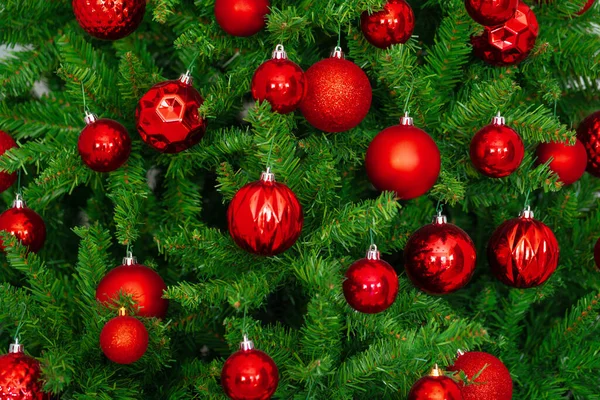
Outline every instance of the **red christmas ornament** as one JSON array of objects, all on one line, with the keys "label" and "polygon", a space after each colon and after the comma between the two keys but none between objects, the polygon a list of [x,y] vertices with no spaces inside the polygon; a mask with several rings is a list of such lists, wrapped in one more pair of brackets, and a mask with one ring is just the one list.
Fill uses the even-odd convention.
[{"label": "red christmas ornament", "polygon": [[[13,185],[17,178],[17,173],[12,173],[4,172],[0,170],[0,194],[6,190]],[[17,147],[17,145],[13,138],[7,133],[1,130],[0,131],[0,155],[2,155],[9,149]]]},{"label": "red christmas ornament", "polygon": [[109,271],[100,282],[96,291],[96,297],[98,301],[105,303],[110,303],[119,300],[119,293],[130,295],[139,308],[137,315],[144,317],[151,317],[164,318],[166,314],[168,306],[168,300],[162,298],[163,292],[168,288],[158,273],[151,269],[143,265],[137,263],[137,259],[129,253],[123,260],[123,264]]},{"label": "red christmas ornament", "polygon": [[131,140],[125,127],[116,121],[109,119],[98,119],[94,114],[86,113],[85,121],[87,125],[81,132],[78,142],[78,150],[83,162],[94,171],[101,172],[108,172],[116,170],[128,160],[131,150]]},{"label": "red christmas ornament", "polygon": [[199,115],[198,108],[203,104],[204,100],[198,92],[192,85],[192,79],[189,72],[182,75],[179,80],[164,81],[155,85],[140,99],[136,111],[137,128],[143,141],[158,151],[165,153],[177,153],[192,147],[202,139],[207,125],[206,120]]},{"label": "red christmas ornament", "polygon": [[[23,245],[28,247],[29,251],[36,253],[41,249],[45,241],[46,235],[46,230],[44,220],[34,211],[27,207],[20,194],[17,195],[12,207],[0,214],[0,230],[8,232],[17,238]],[[0,248],[5,251],[5,246],[0,239]]]},{"label": "red christmas ornament", "polygon": [[10,345],[8,354],[0,356],[0,399],[13,400],[49,400],[51,395],[42,392],[43,384],[39,381],[41,372],[40,363],[34,358],[24,353],[23,345],[18,343],[17,339],[14,343]]},{"label": "red christmas ornament", "polygon": [[252,95],[255,100],[264,101],[268,101],[271,105],[273,111],[284,114],[294,111],[300,103],[306,91],[306,82],[303,70],[295,63],[289,60],[283,46],[278,44],[271,59],[265,62],[256,70],[252,79],[251,86]]},{"label": "red christmas ornament", "polygon": [[538,164],[543,164],[552,158],[549,167],[552,171],[558,175],[560,181],[565,185],[569,185],[575,182],[581,178],[585,172],[587,164],[587,154],[584,145],[577,139],[574,146],[564,143],[541,143],[536,150],[537,160]]},{"label": "red christmas ornament", "polygon": [[368,251],[366,257],[355,262],[350,266],[345,275],[345,279],[343,283],[343,292],[346,299],[351,307],[360,312],[371,314],[382,312],[390,307],[396,299],[399,285],[398,281],[398,277],[394,269],[386,262],[380,259],[380,253],[374,243]]},{"label": "red christmas ornament", "polygon": [[370,14],[365,10],[361,16],[361,28],[364,35],[369,42],[376,47],[384,49],[389,47],[394,44],[404,43],[408,41],[413,33],[415,22],[413,10],[405,0],[388,0],[385,4],[382,11],[375,12]]},{"label": "red christmas ornament", "polygon": [[226,394],[233,400],[269,400],[277,389],[279,378],[278,369],[274,361],[265,353],[259,350],[254,349],[254,344],[244,336],[244,340],[240,345],[240,350],[231,355],[226,361],[223,366],[221,376],[221,384]]},{"label": "red christmas ornament", "polygon": [[513,17],[503,24],[484,28],[483,34],[479,36],[473,36],[471,40],[474,50],[475,55],[490,64],[498,66],[505,66],[518,64],[525,59],[534,46],[539,32],[539,26],[534,13],[524,2],[519,0],[518,8]]},{"label": "red christmas ornament", "polygon": [[487,252],[489,264],[494,275],[501,281],[507,285],[519,288],[529,288],[541,285],[553,274],[557,267],[559,256],[559,248],[558,243],[551,229],[543,223],[533,218],[535,214],[528,208],[522,211],[520,217],[507,220],[496,229],[489,240]]},{"label": "red christmas ornament", "polygon": [[476,266],[476,252],[474,244],[468,234],[455,225],[448,223],[446,217],[440,213],[433,219],[432,224],[425,225],[411,235],[404,249],[405,269],[409,278],[416,287],[430,294],[441,295],[453,292],[463,287],[470,281]]},{"label": "red christmas ornament", "polygon": [[252,36],[264,28],[266,21],[266,16],[270,13],[269,8],[270,4],[269,0],[216,0],[214,11],[217,22],[224,31],[230,35],[243,37]]},{"label": "red christmas ornament", "polygon": [[[453,371],[463,371],[469,379],[469,385],[461,384],[461,393],[464,400],[512,400],[513,383],[509,371],[502,361],[490,354],[483,352],[460,352],[453,366],[449,367],[448,370]],[[478,377],[473,380],[476,375]]]},{"label": "red christmas ornament", "polygon": [[125,308],[120,308],[118,316],[108,321],[103,328],[100,334],[100,346],[104,354],[112,361],[119,364],[130,364],[135,362],[141,358],[145,353],[147,349],[149,340],[149,334],[144,324],[137,319],[131,316],[127,316]]},{"label": "red christmas ornament", "polygon": [[489,177],[496,178],[506,177],[515,171],[520,165],[524,156],[524,145],[520,137],[516,131],[505,125],[505,119],[498,114],[493,120],[491,124],[484,127],[473,137],[470,146],[470,157],[473,164],[481,173]]},{"label": "red christmas ornament", "polygon": [[142,21],[144,17],[146,6],[146,0],[130,0],[108,1],[86,0],[73,0],[72,3],[74,14],[80,26],[90,35],[100,39],[109,40],[117,40],[126,37],[136,30]]},{"label": "red christmas ornament", "polygon": [[600,177],[600,111],[593,113],[581,122],[577,130],[577,136],[584,146],[587,153],[587,171],[591,174],[597,177]]},{"label": "red christmas ornament", "polygon": [[416,382],[412,387],[408,395],[408,400],[463,400],[460,388],[456,382],[450,378],[445,376],[436,364],[428,376],[423,377]]},{"label": "red christmas ornament", "polygon": [[400,125],[389,127],[377,134],[368,147],[365,159],[365,165],[369,179],[378,190],[385,191],[395,191],[398,197],[405,200],[416,198],[429,191],[436,181],[439,175],[441,166],[441,159],[439,150],[435,142],[427,133],[413,125],[413,119],[407,115],[401,119]]},{"label": "red christmas ornament", "polygon": [[465,6],[467,11],[473,20],[478,23],[485,26],[494,26],[502,24],[514,17],[518,7],[519,0],[465,0]]},{"label": "red christmas ornament", "polygon": [[228,219],[229,231],[236,244],[250,253],[267,256],[279,254],[290,248],[296,241],[300,235],[303,224],[303,215],[301,206],[292,190],[284,184],[276,182],[274,174],[269,169],[261,174],[261,180],[244,185],[235,195],[228,208]]},{"label": "red christmas ornament", "polygon": [[596,243],[594,247],[594,258],[596,266],[600,269],[600,238],[599,238]]},{"label": "red christmas ornament", "polygon": [[[581,15],[588,11],[594,4],[595,0],[588,0],[587,2],[581,10],[576,13],[576,15]],[[534,0],[535,3],[540,4],[550,4],[554,2],[553,0]]]},{"label": "red christmas ornament", "polygon": [[345,60],[341,48],[336,47],[330,58],[319,61],[310,67],[305,74],[307,85],[307,91],[300,105],[300,110],[308,122],[317,129],[330,133],[347,131],[359,125],[368,113],[370,108],[372,97],[372,90],[368,78],[362,69],[352,62]]}]

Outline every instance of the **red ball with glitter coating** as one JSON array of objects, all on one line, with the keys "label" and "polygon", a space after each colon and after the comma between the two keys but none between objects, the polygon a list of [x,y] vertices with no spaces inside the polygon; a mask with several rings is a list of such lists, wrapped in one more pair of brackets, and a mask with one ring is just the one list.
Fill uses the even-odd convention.
[{"label": "red ball with glitter coating", "polygon": [[40,363],[34,358],[25,354],[22,350],[22,346],[13,344],[9,353],[0,356],[0,399],[31,400],[49,400],[51,395],[42,392],[43,384],[39,379],[41,374]]},{"label": "red ball with glitter coating", "polygon": [[254,35],[264,28],[266,21],[266,17],[269,12],[270,1],[266,0],[216,0],[214,11],[217,22],[224,31],[233,36],[245,37]]},{"label": "red ball with glitter coating", "polygon": [[370,14],[365,10],[361,16],[361,29],[368,42],[377,47],[384,49],[393,45],[407,42],[410,38],[414,30],[415,22],[413,10],[405,0],[388,0],[383,7],[383,11],[378,11]]},{"label": "red ball with glitter coating", "polygon": [[494,26],[505,23],[510,19],[514,17],[518,7],[519,0],[465,0],[465,6],[467,11],[473,20],[478,23],[485,26]]},{"label": "red ball with glitter coating", "polygon": [[423,377],[413,384],[406,400],[463,400],[460,388],[456,382],[449,377],[443,375],[443,371],[439,370],[436,364],[436,366],[429,375]]},{"label": "red ball with glitter coating", "polygon": [[[0,214],[0,230],[8,232],[14,236],[20,241],[22,245],[27,246],[29,251],[36,253],[42,248],[46,238],[46,228],[43,219],[34,211],[26,206],[24,202],[19,198],[13,203],[13,207]],[[0,239],[0,247],[5,251],[5,247]]]},{"label": "red ball with glitter coating", "polygon": [[[8,150],[17,147],[17,145],[13,138],[7,133],[1,130],[0,131],[0,155],[4,154]],[[17,173],[12,173],[4,172],[0,169],[0,194],[6,190],[13,185],[17,178]]]},{"label": "red ball with glitter coating", "polygon": [[549,167],[559,178],[562,183],[566,185],[570,185],[580,179],[585,172],[587,164],[587,155],[585,147],[577,138],[575,144],[571,145],[567,143],[559,143],[555,142],[547,143],[541,143],[538,147],[536,151],[537,160],[538,164],[543,164],[547,162],[551,159]]},{"label": "red ball with glitter coating", "polygon": [[78,150],[83,162],[94,171],[101,172],[108,172],[116,170],[127,161],[131,152],[131,140],[125,127],[116,121],[109,119],[98,119],[92,114],[88,114],[85,119],[87,124],[80,134],[78,142]]},{"label": "red ball with glitter coating", "polygon": [[460,353],[453,366],[447,368],[450,371],[463,371],[468,378],[472,383],[468,385],[461,384],[461,393],[464,400],[512,400],[513,384],[512,379],[508,370],[501,360],[490,354],[483,352],[473,352]]},{"label": "red ball with glitter coating", "polygon": [[109,1],[83,0],[73,0],[72,3],[74,14],[80,26],[90,35],[100,39],[109,40],[117,40],[126,37],[136,30],[142,21],[144,17],[146,6],[146,0],[131,0]]},{"label": "red ball with glitter coating", "polygon": [[597,177],[600,177],[600,111],[593,113],[583,120],[577,129],[577,137],[585,147],[587,155],[587,166],[586,170],[591,174]]},{"label": "red ball with glitter coating", "polygon": [[104,354],[112,361],[119,364],[132,364],[141,358],[145,353],[147,349],[149,341],[149,334],[144,324],[134,317],[126,315],[124,307],[119,310],[119,316],[113,318],[106,323],[100,334],[100,346]]}]

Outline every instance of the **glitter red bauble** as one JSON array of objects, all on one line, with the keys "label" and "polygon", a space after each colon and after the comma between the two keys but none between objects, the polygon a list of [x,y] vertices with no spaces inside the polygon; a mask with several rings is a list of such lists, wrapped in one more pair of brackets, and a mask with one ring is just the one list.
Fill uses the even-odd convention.
[{"label": "glitter red bauble", "polygon": [[126,37],[136,30],[142,21],[144,17],[146,6],[146,0],[128,0],[110,1],[88,0],[73,0],[72,3],[74,14],[80,26],[90,35],[100,39],[111,40],[117,40]]},{"label": "glitter red bauble", "polygon": [[368,147],[365,159],[365,166],[370,182],[380,191],[394,191],[399,198],[406,200],[418,197],[430,190],[437,180],[441,166],[441,158],[439,150],[434,140],[424,131],[413,126],[412,118],[404,117],[400,125],[389,127],[377,134]]},{"label": "glitter red bauble", "polygon": [[537,162],[540,164],[544,164],[552,158],[548,168],[558,175],[560,181],[565,185],[569,185],[575,182],[581,178],[585,172],[587,164],[587,154],[584,145],[577,139],[574,146],[564,143],[541,143],[536,150]]},{"label": "glitter red bauble", "polygon": [[484,28],[483,34],[479,36],[473,36],[471,40],[474,50],[475,55],[490,64],[498,66],[505,66],[517,64],[524,60],[535,45],[539,31],[539,26],[534,13],[524,2],[519,1],[518,9],[513,17],[503,24]]},{"label": "glitter red bauble", "polygon": [[131,140],[125,127],[116,121],[109,119],[98,119],[92,114],[86,115],[86,127],[81,131],[78,142],[78,150],[83,162],[94,171],[101,172],[108,172],[116,170],[128,160],[131,150]]},{"label": "glitter red bauble", "polygon": [[414,30],[415,22],[413,10],[405,0],[388,0],[383,7],[383,10],[370,14],[365,10],[361,16],[361,29],[366,39],[373,45],[379,48],[385,49],[394,44],[405,43],[411,36]]},{"label": "glitter red bauble", "polygon": [[266,22],[266,17],[269,12],[269,8],[270,4],[269,0],[216,0],[214,11],[217,22],[226,33],[235,36],[245,37],[253,35],[262,30]]},{"label": "glitter red bauble", "polygon": [[543,223],[533,218],[533,213],[528,209],[522,212],[520,217],[511,219],[501,224],[494,232],[489,240],[487,252],[489,264],[494,275],[501,281],[507,285],[518,288],[529,288],[541,285],[553,274],[557,267],[559,256],[559,246],[556,238],[551,229]]},{"label": "glitter red bauble", "polygon": [[423,377],[414,383],[408,395],[408,400],[463,400],[460,388],[456,382],[450,378],[442,375],[443,376],[427,376]]},{"label": "glitter red bauble", "polygon": [[41,371],[39,362],[34,358],[25,354],[21,351],[13,352],[0,356],[0,399],[13,400],[43,400],[50,399],[50,395],[42,392],[43,383],[39,381]]},{"label": "glitter red bauble", "polygon": [[300,236],[303,224],[303,217],[302,208],[295,194],[284,184],[276,182],[273,174],[267,171],[263,173],[260,180],[246,185],[239,190],[232,199],[227,212],[229,231],[236,244],[250,253],[267,256],[279,254],[290,248]]},{"label": "glitter red bauble", "polygon": [[587,153],[587,171],[591,174],[597,177],[600,177],[600,111],[597,111],[589,116],[581,122],[577,130],[577,138],[581,141],[585,148]]},{"label": "glitter red bauble", "polygon": [[453,366],[448,368],[449,371],[463,371],[471,382],[475,376],[474,383],[467,385],[461,385],[461,393],[464,400],[512,400],[513,383],[509,371],[503,363],[497,358],[490,354],[483,352],[467,352],[458,356]]},{"label": "glitter red bauble", "polygon": [[[18,200],[13,203],[13,207],[0,214],[0,229],[10,233],[18,239],[23,245],[28,247],[29,251],[34,252],[38,252],[42,247],[46,238],[46,228],[43,219],[33,210],[25,206],[22,201]],[[0,247],[5,251],[5,247],[0,239]]]},{"label": "glitter red bauble", "polygon": [[140,99],[136,111],[137,128],[143,141],[158,151],[165,153],[177,153],[192,147],[202,139],[206,129],[206,121],[198,114],[198,108],[203,104],[204,100],[198,92],[192,85],[192,80],[188,73],[181,76],[179,80],[174,80],[162,82],[155,85]]},{"label": "glitter red bauble", "polygon": [[[4,154],[8,150],[17,147],[17,145],[13,138],[7,133],[1,130],[0,131],[0,155]],[[0,170],[0,193],[1,193],[8,189],[16,181],[17,177],[17,173],[10,173],[4,172]]]},{"label": "glitter red bauble", "polygon": [[330,133],[346,131],[355,127],[365,118],[369,111],[372,98],[372,90],[368,78],[362,69],[354,63],[344,59],[341,51],[337,47],[331,57],[320,61],[311,66],[305,73],[307,91],[300,105],[300,110],[308,122],[317,129]]},{"label": "glitter red bauble", "polygon": [[120,311],[120,315],[108,321],[103,328],[100,334],[100,346],[104,354],[112,361],[119,364],[130,364],[135,362],[141,358],[145,353],[147,349],[149,340],[149,334],[144,324],[134,317],[125,315],[123,311]]},{"label": "glitter red bauble", "polygon": [[465,6],[467,11],[473,20],[478,23],[485,26],[494,26],[505,23],[510,19],[514,17],[518,7],[519,0],[465,0]]},{"label": "glitter red bauble", "polygon": [[595,246],[594,247],[594,257],[595,263],[598,269],[600,269],[600,237],[596,242]]},{"label": "glitter red bauble", "polygon": [[455,225],[447,223],[445,215],[437,215],[432,223],[424,226],[413,233],[406,244],[404,251],[405,269],[409,278],[416,287],[430,294],[441,295],[453,292],[463,287],[470,281],[476,266],[476,252],[474,244],[468,234]]}]

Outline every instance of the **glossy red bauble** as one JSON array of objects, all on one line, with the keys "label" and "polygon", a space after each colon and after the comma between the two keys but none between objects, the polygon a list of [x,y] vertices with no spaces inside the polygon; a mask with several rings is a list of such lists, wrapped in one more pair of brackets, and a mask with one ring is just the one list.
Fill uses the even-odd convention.
[{"label": "glossy red bauble", "polygon": [[266,23],[266,17],[269,12],[269,8],[270,4],[269,0],[216,0],[214,11],[217,22],[226,33],[235,36],[245,37],[253,35],[263,29]]},{"label": "glossy red bauble", "polygon": [[[17,198],[13,204],[13,207],[0,214],[0,230],[8,232],[14,236],[20,241],[22,245],[27,246],[29,251],[34,252],[38,252],[42,247],[46,238],[46,229],[44,221],[36,212],[26,206],[18,194]],[[6,248],[0,239],[0,247],[3,251]]]},{"label": "glossy red bauble", "polygon": [[129,0],[109,1],[87,0],[73,0],[72,3],[74,14],[80,26],[90,35],[100,39],[113,40],[124,38],[136,30],[142,21],[144,17],[146,6],[146,0]]},{"label": "glossy red bauble", "polygon": [[463,371],[472,383],[468,385],[461,385],[461,393],[464,400],[512,400],[513,384],[509,371],[502,361],[490,354],[483,352],[470,352],[462,353],[461,351],[453,366],[449,367],[448,370],[453,371]]},{"label": "glossy red bauble", "polygon": [[95,115],[91,114],[87,114],[85,119],[87,126],[81,131],[78,142],[78,150],[83,162],[94,171],[101,172],[108,172],[116,170],[127,161],[131,152],[131,140],[125,127],[116,121],[109,119],[97,119]]},{"label": "glossy red bauble", "polygon": [[413,10],[405,0],[389,0],[383,5],[383,10],[370,14],[365,10],[361,16],[361,29],[366,39],[373,45],[379,48],[385,49],[394,44],[405,43],[411,36],[414,30],[415,22]]},{"label": "glossy red bauble", "polygon": [[[4,154],[8,150],[17,147],[17,145],[13,138],[7,133],[1,130],[0,131],[0,155]],[[0,194],[6,190],[13,185],[17,178],[17,173],[8,173],[0,170]]]},{"label": "glossy red bauble", "polygon": [[432,223],[424,226],[412,234],[407,243],[404,250],[405,269],[409,278],[416,287],[430,294],[441,295],[453,292],[463,287],[470,281],[476,266],[476,252],[474,244],[468,234],[455,225],[448,223],[445,216],[439,215],[434,218]]},{"label": "glossy red bauble", "polygon": [[581,141],[585,148],[587,153],[587,171],[591,174],[597,177],[600,177],[600,111],[593,113],[581,122],[577,130],[577,138]]},{"label": "glossy red bauble", "polygon": [[189,74],[184,74],[177,80],[165,81],[155,85],[140,99],[136,111],[136,118],[137,128],[143,141],[158,151],[165,153],[177,153],[192,147],[202,139],[206,129],[206,120],[199,115],[198,108],[203,104],[204,100],[198,92],[192,85],[192,80]]},{"label": "glossy red bauble", "polygon": [[141,358],[145,353],[147,349],[149,340],[149,334],[144,324],[134,317],[125,315],[125,309],[121,308],[118,316],[108,321],[103,328],[100,334],[100,346],[104,354],[112,361],[119,364],[130,364],[135,362]]},{"label": "glossy red bauble", "polygon": [[565,143],[541,143],[536,150],[537,162],[542,165],[552,159],[548,167],[558,176],[560,181],[565,185],[569,185],[575,182],[581,178],[585,172],[587,164],[587,154],[584,145],[577,139],[574,145],[570,145]]},{"label": "glossy red bauble", "polygon": [[465,6],[467,11],[473,20],[478,23],[485,26],[494,26],[505,23],[510,19],[514,17],[518,7],[519,0],[465,0]]},{"label": "glossy red bauble", "polygon": [[0,356],[0,399],[5,400],[45,400],[50,399],[50,395],[46,394],[42,391],[43,383],[39,381],[41,373],[40,363],[34,358],[25,354],[22,345],[15,343],[10,346],[9,353],[4,355]]},{"label": "glossy red bauble", "polygon": [[443,375],[443,371],[439,370],[437,364],[430,374],[431,375],[423,377],[413,384],[406,400],[463,400],[460,388],[454,380],[448,377]]}]

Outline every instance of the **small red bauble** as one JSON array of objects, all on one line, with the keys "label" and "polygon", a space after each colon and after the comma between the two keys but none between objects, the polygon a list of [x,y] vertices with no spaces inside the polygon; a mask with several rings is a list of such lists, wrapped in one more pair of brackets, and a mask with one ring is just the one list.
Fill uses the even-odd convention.
[{"label": "small red bauble", "polygon": [[465,0],[465,6],[467,11],[473,20],[478,23],[485,26],[494,26],[505,23],[510,19],[514,17],[518,7],[519,0]]},{"label": "small red bauble", "polygon": [[307,87],[307,91],[300,105],[300,110],[308,122],[317,129],[330,133],[346,131],[359,125],[368,113],[370,108],[372,97],[372,90],[368,78],[362,69],[354,63],[344,59],[341,49],[339,47],[334,50],[331,57],[320,61],[311,66],[305,73]]},{"label": "small red bauble", "polygon": [[[17,238],[23,245],[28,247],[28,250],[35,253],[41,249],[46,239],[46,228],[43,219],[34,211],[26,206],[20,195],[17,195],[12,207],[0,214],[0,230],[8,232]],[[5,247],[0,239],[0,248],[5,251]]]},{"label": "small red bauble", "polygon": [[459,355],[453,366],[449,367],[448,370],[453,371],[463,371],[470,381],[468,385],[461,384],[461,393],[464,400],[512,400],[513,383],[509,371],[502,361],[490,354],[483,352],[468,352],[464,353],[459,351]]},{"label": "small red bauble", "polygon": [[486,126],[479,131],[473,138],[470,145],[470,157],[473,164],[481,173],[489,177],[496,178],[506,177],[514,172],[520,165],[524,156],[524,144],[517,132],[505,125],[505,119],[498,114],[493,120],[491,124]]},{"label": "small red bauble", "polygon": [[439,150],[435,142],[427,133],[413,125],[413,120],[407,115],[401,119],[401,125],[389,127],[377,134],[368,147],[365,159],[365,166],[370,182],[380,191],[394,191],[399,198],[406,200],[418,197],[430,190],[437,180],[441,166],[441,158]]},{"label": "small red bauble", "polygon": [[408,400],[463,400],[460,388],[454,380],[446,376],[444,376],[442,371],[435,365],[430,374],[418,380],[412,387],[408,395]]},{"label": "small red bauble", "polygon": [[366,39],[373,45],[379,48],[385,49],[394,44],[405,43],[411,36],[414,30],[415,22],[413,10],[405,0],[388,0],[381,11],[370,14],[365,10],[361,16],[361,29]]},{"label": "small red bauble", "polygon": [[380,254],[375,245],[372,245],[367,253],[366,257],[355,262],[350,266],[345,275],[345,279],[343,283],[343,293],[349,305],[354,309],[360,312],[371,314],[382,312],[391,306],[395,300],[397,295],[399,286],[397,274],[393,268],[386,262],[380,259]]},{"label": "small red bauble", "polygon": [[284,184],[276,182],[274,174],[268,170],[262,173],[260,180],[246,185],[237,192],[230,203],[227,214],[228,218],[229,231],[236,244],[250,253],[267,256],[279,254],[290,248],[300,236],[303,224],[303,217],[302,208],[295,194]]},{"label": "small red bauble", "polygon": [[98,119],[95,115],[87,113],[85,118],[86,126],[81,132],[78,142],[78,150],[83,162],[94,171],[101,172],[108,172],[116,170],[128,160],[131,150],[131,140],[125,127],[116,121],[109,119]]},{"label": "small red bauble", "polygon": [[225,32],[231,35],[243,37],[251,36],[262,30],[266,23],[265,19],[269,12],[270,0],[216,0],[214,11],[217,22]]},{"label": "small red bauble", "polygon": [[489,264],[494,275],[501,281],[507,285],[518,288],[529,288],[541,285],[553,274],[557,267],[559,256],[559,246],[555,236],[548,226],[534,218],[533,212],[529,209],[524,209],[519,218],[514,218],[504,222],[496,229],[489,240],[487,252]]},{"label": "small red bauble", "polygon": [[587,171],[591,174],[597,177],[600,177],[600,111],[593,113],[581,122],[577,130],[577,136],[584,146],[587,153]]},{"label": "small red bauble", "polygon": [[143,141],[158,151],[165,153],[177,153],[192,147],[202,139],[206,129],[206,120],[199,115],[198,108],[203,104],[204,100],[198,92],[192,85],[192,79],[188,72],[180,77],[180,79],[162,82],[155,85],[140,99],[136,111],[137,128]]},{"label": "small red bauble", "polygon": [[594,247],[594,258],[596,266],[600,269],[600,238],[599,238],[596,243]]},{"label": "small red bauble", "polygon": [[552,171],[558,175],[560,181],[565,185],[569,185],[575,182],[581,178],[585,172],[587,164],[587,154],[584,146],[577,138],[574,146],[564,143],[541,143],[536,150],[537,160],[538,164],[543,164],[552,158],[549,167]]},{"label": "small red bauble", "polygon": [[416,287],[430,294],[441,295],[453,292],[463,287],[470,281],[476,266],[476,250],[473,242],[467,233],[455,225],[448,223],[445,216],[438,214],[433,220],[432,224],[426,225],[413,233],[406,244],[404,251],[405,269],[408,276]]},{"label": "small red bauble", "polygon": [[[9,149],[17,147],[17,145],[13,138],[7,133],[1,130],[0,131],[0,155],[4,154]],[[0,193],[1,193],[8,189],[16,181],[17,177],[17,173],[10,173],[4,172],[0,170]]]},{"label": "small red bauble", "polygon": [[108,1],[86,0],[73,0],[72,3],[74,14],[80,26],[90,35],[100,39],[111,40],[117,40],[126,37],[136,30],[142,21],[144,17],[146,6],[146,0],[130,0]]},{"label": "small red bauble", "polygon": [[39,381],[41,372],[40,363],[34,358],[25,354],[22,345],[17,342],[10,345],[9,352],[10,353],[0,356],[0,399],[13,400],[43,400],[50,399],[50,395],[42,392],[43,383]]},{"label": "small red bauble", "polygon": [[149,334],[144,324],[134,317],[126,315],[125,308],[120,308],[118,316],[108,321],[103,328],[100,334],[100,346],[104,354],[112,361],[119,364],[130,364],[135,362],[141,358],[145,353],[147,349],[149,340]]},{"label": "small red bauble", "polygon": [[259,350],[254,349],[254,344],[245,337],[244,340],[240,345],[240,350],[231,355],[226,361],[223,366],[221,376],[221,384],[226,394],[233,400],[269,400],[277,388],[279,380],[278,369],[274,361],[265,353]]}]

